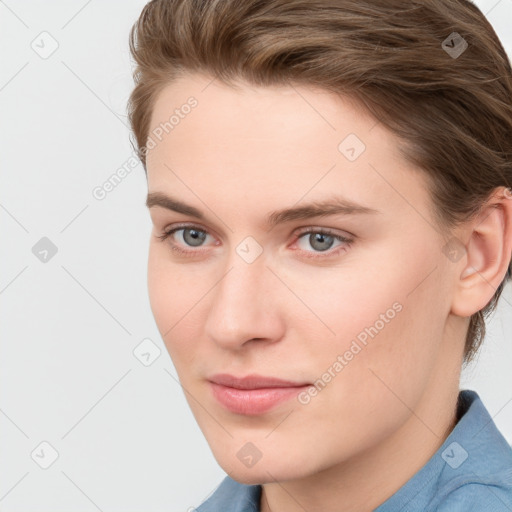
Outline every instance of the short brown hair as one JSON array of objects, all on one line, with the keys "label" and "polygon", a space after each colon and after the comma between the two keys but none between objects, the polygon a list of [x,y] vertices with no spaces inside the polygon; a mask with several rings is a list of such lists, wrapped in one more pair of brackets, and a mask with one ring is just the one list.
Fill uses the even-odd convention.
[{"label": "short brown hair", "polygon": [[[468,0],[152,0],[145,7],[130,32],[129,46],[136,65],[133,73],[135,85],[128,102],[129,121],[136,139],[137,151],[146,171],[146,145],[153,106],[160,91],[184,72],[204,72],[229,84],[241,80],[261,86],[296,84],[311,85],[353,98],[396,135],[403,144],[399,147],[405,159],[422,170],[427,176],[437,224],[448,230],[476,215],[483,204],[499,186],[511,187],[512,179],[512,73],[509,59],[493,28],[478,8]],[[511,261],[505,277],[486,307],[471,316],[464,352],[464,365],[472,361],[485,335],[485,319],[495,308],[504,286],[512,271]],[[454,31],[467,42],[467,49],[457,56],[448,53]]]}]

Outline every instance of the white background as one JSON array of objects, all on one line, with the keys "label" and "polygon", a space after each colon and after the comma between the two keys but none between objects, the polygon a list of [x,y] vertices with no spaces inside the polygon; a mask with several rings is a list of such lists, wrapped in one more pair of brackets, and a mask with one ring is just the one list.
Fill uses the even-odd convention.
[{"label": "white background", "polygon": [[[64,0],[48,2],[6,0],[0,3],[1,64],[0,73],[0,181],[0,219],[2,232],[0,286],[2,352],[0,359],[0,508],[3,512],[118,511],[185,511],[200,504],[225,476],[215,461],[190,411],[150,311],[146,282],[147,249],[150,232],[150,219],[144,203],[148,185],[140,163],[102,202],[91,194],[132,156],[125,105],[132,86],[128,33],[146,1],[142,0]],[[480,358],[463,376],[461,387],[477,390],[507,440],[512,443],[512,292],[508,284],[496,315],[492,319]],[[512,52],[512,0],[476,1],[495,28],[510,56]],[[146,337],[152,340],[162,354],[147,368],[133,356],[133,349]],[[44,60],[30,45],[45,30],[59,43],[56,51]],[[31,250],[42,237],[48,237],[59,251],[45,264]],[[58,452],[58,459],[46,470],[34,462],[44,440]],[[43,447],[44,457],[50,457],[51,450]]]}]

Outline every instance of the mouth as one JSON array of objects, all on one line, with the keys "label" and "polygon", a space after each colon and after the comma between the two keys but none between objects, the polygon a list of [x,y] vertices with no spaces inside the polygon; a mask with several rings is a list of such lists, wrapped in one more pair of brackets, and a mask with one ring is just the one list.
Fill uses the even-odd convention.
[{"label": "mouth", "polygon": [[312,385],[311,383],[287,381],[271,377],[266,377],[253,374],[239,378],[225,374],[219,374],[210,378],[209,383],[213,396],[224,408],[236,414],[251,416],[260,415],[295,397],[302,391]]}]

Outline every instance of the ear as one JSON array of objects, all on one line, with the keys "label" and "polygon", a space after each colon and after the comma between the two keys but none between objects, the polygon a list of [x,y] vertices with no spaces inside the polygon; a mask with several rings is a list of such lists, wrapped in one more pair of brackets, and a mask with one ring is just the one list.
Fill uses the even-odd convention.
[{"label": "ear", "polygon": [[512,191],[501,186],[482,207],[479,213],[464,230],[464,234],[466,257],[461,258],[460,265],[456,267],[455,286],[451,312],[456,315],[467,318],[482,309],[489,303],[506,274],[509,267],[512,255]]}]

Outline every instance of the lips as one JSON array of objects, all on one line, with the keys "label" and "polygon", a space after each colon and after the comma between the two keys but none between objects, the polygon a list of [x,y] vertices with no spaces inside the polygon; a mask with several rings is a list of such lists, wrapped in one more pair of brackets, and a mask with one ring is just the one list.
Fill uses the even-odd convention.
[{"label": "lips", "polygon": [[288,381],[272,377],[267,377],[253,374],[242,377],[237,377],[227,374],[217,374],[210,378],[209,380],[214,383],[233,388],[242,389],[280,388],[299,387],[310,384],[306,382],[298,382]]},{"label": "lips", "polygon": [[209,379],[212,393],[215,399],[225,408],[234,413],[252,416],[262,414],[274,408],[295,396],[310,385],[309,383],[289,381],[271,377],[267,377],[254,374],[241,377],[236,377],[226,374],[217,374]]}]

